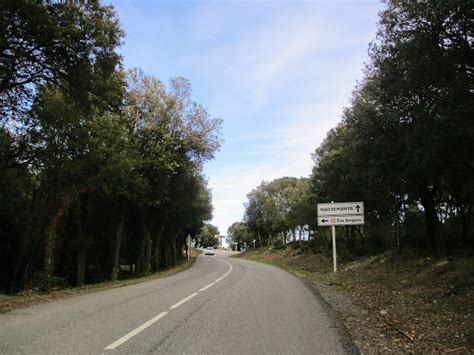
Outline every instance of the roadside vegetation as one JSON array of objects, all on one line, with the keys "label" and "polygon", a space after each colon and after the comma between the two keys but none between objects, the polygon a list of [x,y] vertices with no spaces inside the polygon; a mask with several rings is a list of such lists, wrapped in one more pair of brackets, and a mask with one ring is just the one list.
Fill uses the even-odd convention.
[{"label": "roadside vegetation", "polygon": [[113,7],[100,5],[99,1],[21,1],[4,1],[0,6],[2,39],[0,77],[0,291],[13,292],[35,288],[40,284],[49,288],[112,281],[122,278],[147,275],[174,265],[184,257],[183,250],[187,235],[197,235],[205,221],[212,218],[211,195],[202,171],[203,164],[211,159],[220,145],[220,119],[212,118],[206,109],[192,99],[190,82],[180,77],[171,79],[168,85],[138,69],[124,71],[117,49],[124,35]]}]

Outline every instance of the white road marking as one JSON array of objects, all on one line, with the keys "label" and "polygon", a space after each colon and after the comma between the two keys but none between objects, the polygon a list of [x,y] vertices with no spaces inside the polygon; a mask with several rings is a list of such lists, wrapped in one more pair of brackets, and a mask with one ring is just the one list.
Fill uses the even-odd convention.
[{"label": "white road marking", "polygon": [[133,330],[115,342],[106,347],[105,350],[112,350],[116,348],[134,336],[150,326],[168,314],[168,312],[162,312],[148,321]]},{"label": "white road marking", "polygon": [[194,297],[198,295],[198,293],[194,293],[189,296],[178,302],[177,303],[170,307],[170,309],[175,309],[177,308]]},{"label": "white road marking", "polygon": [[[127,341],[131,338],[150,326],[167,315],[170,312],[162,312],[133,330],[118,340],[106,347],[105,350],[113,350]],[[194,293],[178,302],[169,308],[171,309],[175,309],[199,294],[201,292],[206,290],[214,285],[223,279],[230,274],[233,269],[233,265],[228,262],[218,258],[214,258],[229,265],[229,270],[222,276],[212,283],[200,289],[198,292]]]},{"label": "white road marking", "polygon": [[214,282],[210,284],[209,284],[206,286],[200,289],[199,292],[202,292],[213,286],[215,284]]}]

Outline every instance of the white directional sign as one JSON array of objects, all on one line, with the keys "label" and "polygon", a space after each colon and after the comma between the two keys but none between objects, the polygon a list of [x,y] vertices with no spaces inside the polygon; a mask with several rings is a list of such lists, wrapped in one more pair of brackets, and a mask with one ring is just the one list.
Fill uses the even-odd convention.
[{"label": "white directional sign", "polygon": [[343,202],[341,203],[321,203],[317,204],[317,213],[318,217],[333,216],[362,215],[364,215],[364,202]]},{"label": "white directional sign", "polygon": [[337,272],[336,234],[336,226],[351,225],[364,225],[364,202],[348,202],[336,203],[332,202],[330,203],[321,203],[317,204],[317,208],[318,226],[331,226],[332,234],[333,256],[333,268],[334,272]]},{"label": "white directional sign", "polygon": [[330,226],[335,225],[333,226],[352,225],[361,225],[365,224],[365,220],[363,215],[359,216],[355,215],[357,216],[334,216],[322,217],[318,217],[318,226]]}]

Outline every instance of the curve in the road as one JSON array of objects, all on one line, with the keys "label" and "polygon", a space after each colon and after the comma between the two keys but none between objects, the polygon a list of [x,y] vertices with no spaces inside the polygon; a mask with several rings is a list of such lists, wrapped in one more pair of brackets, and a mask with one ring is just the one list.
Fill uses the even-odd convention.
[{"label": "curve in the road", "polygon": [[134,329],[116,341],[106,347],[105,350],[113,350],[126,342],[133,337],[163,318],[172,310],[176,309],[188,301],[195,297],[199,295],[199,293],[205,291],[216,284],[221,281],[231,273],[233,268],[232,264],[224,260],[218,258],[214,258],[225,263],[229,266],[228,271],[213,282],[203,287],[198,291],[188,296],[177,302],[169,308],[169,311],[162,312],[152,318]]}]

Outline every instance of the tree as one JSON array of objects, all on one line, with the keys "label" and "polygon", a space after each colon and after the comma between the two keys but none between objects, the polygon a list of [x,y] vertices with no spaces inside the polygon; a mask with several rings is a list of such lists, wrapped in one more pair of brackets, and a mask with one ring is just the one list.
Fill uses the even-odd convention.
[{"label": "tree", "polygon": [[198,244],[204,247],[214,247],[216,248],[219,244],[219,240],[216,236],[220,234],[217,227],[211,224],[207,223],[205,223],[201,228],[199,232],[196,236],[196,237]]},{"label": "tree", "polygon": [[246,224],[242,222],[235,222],[228,228],[227,235],[227,240],[229,244],[233,243],[237,243],[241,244],[245,243],[250,246],[254,239],[254,235],[250,231]]},{"label": "tree", "polygon": [[299,228],[299,236],[301,240],[305,228],[310,222],[305,217],[307,212],[303,206],[307,206],[306,198],[309,187],[307,179],[300,179],[292,177],[285,177],[269,182],[263,182],[256,188],[247,195],[248,201],[245,205],[245,209],[244,222],[249,230],[258,236],[260,245],[264,242],[271,246],[275,238],[279,238],[284,243],[286,243],[287,235],[293,234],[296,239],[296,229]]},{"label": "tree", "polygon": [[371,56],[377,79],[376,99],[379,105],[384,122],[400,139],[403,167],[399,173],[413,199],[419,199],[424,209],[427,230],[432,249],[443,252],[444,246],[437,209],[446,194],[455,194],[453,187],[457,190],[456,195],[462,194],[463,206],[470,204],[472,188],[473,158],[466,150],[473,140],[472,71],[472,27],[470,23],[472,16],[472,6],[466,1],[434,2],[416,2],[400,0],[388,2],[388,8],[382,13],[377,40],[371,48]]},{"label": "tree", "polygon": [[97,0],[60,2],[43,1],[7,0],[0,5],[1,20],[0,25],[0,34],[2,39],[0,51],[0,83],[0,117],[16,120],[21,112],[27,110],[40,85],[53,83],[61,86],[74,96],[80,97],[80,102],[97,104],[107,96],[105,103],[109,104],[120,99],[110,100],[117,93],[109,84],[109,79],[114,73],[121,58],[115,51],[123,35],[114,11],[111,6],[102,6]]},{"label": "tree", "polygon": [[[0,181],[5,183],[0,190],[0,201],[16,200],[16,204],[4,202],[11,208],[0,208],[0,216],[11,222],[0,224],[0,235],[8,235],[0,244],[2,254],[15,253],[15,257],[2,257],[2,262],[14,263],[3,269],[0,286],[5,290],[21,289],[39,280],[49,285],[59,277],[77,285],[89,282],[118,279],[127,273],[141,275],[175,264],[183,255],[182,251],[187,234],[196,235],[205,221],[212,217],[211,195],[202,172],[203,163],[212,158],[215,150],[219,148],[221,120],[212,118],[202,106],[192,101],[190,84],[183,78],[173,79],[168,88],[155,78],[134,70],[127,75],[118,71],[112,75],[107,90],[100,100],[83,101],[79,95],[74,95],[70,88],[55,82],[38,84],[31,107],[23,112],[24,124],[22,131],[7,132],[2,126],[0,144],[0,166],[7,168],[0,171]],[[117,93],[125,93],[116,106]],[[124,271],[121,265],[128,265],[128,272]],[[102,80],[100,76],[89,80]]]}]

